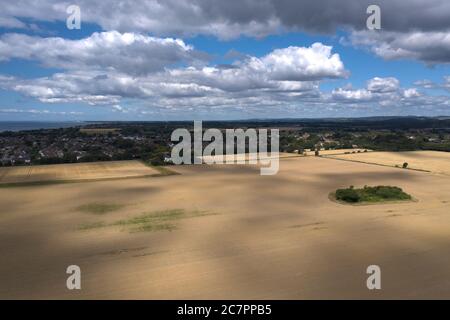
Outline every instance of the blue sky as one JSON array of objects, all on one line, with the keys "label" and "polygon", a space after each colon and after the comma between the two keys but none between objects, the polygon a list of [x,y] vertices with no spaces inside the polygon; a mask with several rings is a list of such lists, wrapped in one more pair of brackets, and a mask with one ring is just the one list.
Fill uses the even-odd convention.
[{"label": "blue sky", "polygon": [[[446,16],[450,19],[450,7],[437,0],[440,12],[425,13],[418,19],[413,16],[400,25],[394,13],[381,3],[382,30],[369,30],[360,23],[369,16],[363,11],[357,12],[357,18],[344,15],[354,7],[348,0],[348,10],[334,16],[321,17],[323,9],[311,6],[303,14],[317,17],[312,22],[302,17],[297,21],[275,3],[266,10],[251,0],[238,10],[223,4],[203,9],[196,1],[192,19],[185,13],[190,10],[189,1],[182,7],[158,5],[156,12],[141,10],[131,2],[126,3],[128,12],[135,12],[136,19],[128,19],[123,9],[112,4],[108,8],[84,1],[78,1],[81,12],[81,29],[68,30],[66,23],[65,2],[49,1],[22,7],[23,3],[7,5],[0,17],[0,120],[41,120],[45,121],[80,120],[162,120],[330,117],[353,117],[379,115],[450,115],[449,93],[450,89],[450,34]],[[322,0],[321,5],[334,5]],[[156,5],[149,0],[145,5]]]}]

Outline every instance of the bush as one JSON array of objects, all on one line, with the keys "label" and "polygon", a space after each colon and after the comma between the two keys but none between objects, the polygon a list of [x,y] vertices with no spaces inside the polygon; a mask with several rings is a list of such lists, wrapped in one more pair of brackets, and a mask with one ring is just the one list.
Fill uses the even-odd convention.
[{"label": "bush", "polygon": [[406,169],[408,167],[408,163],[406,162],[404,162],[402,167]]},{"label": "bush", "polygon": [[355,203],[360,201],[360,198],[358,194],[354,189],[350,188],[346,189],[340,189],[336,190],[336,198],[337,200],[341,200],[347,202]]},{"label": "bush", "polygon": [[402,200],[411,199],[411,196],[403,192],[401,188],[389,186],[378,186],[376,187],[369,187],[368,190],[368,196],[377,197],[384,199],[391,200]]}]

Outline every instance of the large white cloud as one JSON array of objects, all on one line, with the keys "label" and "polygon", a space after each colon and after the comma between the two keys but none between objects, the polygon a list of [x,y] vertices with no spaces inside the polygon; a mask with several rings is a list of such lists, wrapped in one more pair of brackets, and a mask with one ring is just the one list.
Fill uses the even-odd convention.
[{"label": "large white cloud", "polygon": [[401,106],[413,104],[419,104],[423,103],[423,100],[417,99],[423,96],[416,88],[401,88],[399,80],[393,77],[375,77],[368,80],[367,83],[366,88],[354,89],[350,87],[333,89],[331,96],[333,100],[346,103],[367,103],[371,104],[375,103],[381,106]]},{"label": "large white cloud", "polygon": [[[123,35],[114,32],[98,34],[89,37],[87,41],[81,40],[73,42],[60,39],[48,41],[45,38],[30,44],[22,45],[25,49],[20,53],[14,53],[14,48],[9,47],[9,41],[1,41],[0,52],[2,58],[20,57],[43,61],[52,66],[65,67],[68,71],[55,74],[51,76],[34,79],[0,78],[0,87],[16,91],[44,102],[86,102],[90,104],[101,104],[116,103],[122,98],[148,99],[220,96],[223,100],[227,94],[234,99],[239,97],[257,96],[269,91],[273,95],[289,97],[309,96],[318,91],[318,81],[326,79],[342,78],[348,74],[338,54],[333,54],[331,47],[317,42],[310,47],[292,47],[277,49],[262,57],[251,57],[228,66],[217,66],[159,67],[160,71],[138,73],[136,69],[141,63],[141,69],[146,69],[146,61],[135,62],[134,67],[127,66],[127,61],[136,56],[134,47],[127,44],[133,44],[136,38],[142,39],[146,45],[148,38],[129,34]],[[103,57],[94,55],[100,42],[102,48],[109,45],[113,51],[119,46],[122,54],[117,56],[111,54],[102,62]],[[142,57],[153,56],[154,49],[143,45],[138,52]],[[172,40],[151,38],[151,42],[174,44]],[[191,47],[182,43],[175,46],[177,51],[179,46],[191,52]],[[14,38],[18,35],[5,35],[3,39]],[[59,65],[67,60],[69,64]],[[77,47],[76,54],[71,51]],[[53,46],[54,42],[60,43]]]},{"label": "large white cloud", "polygon": [[372,31],[356,31],[351,33],[350,40],[353,45],[366,47],[377,55],[387,60],[404,59],[419,60],[429,64],[450,63],[450,30],[444,31],[432,31],[426,32],[416,31],[404,32]]},{"label": "large white cloud", "polygon": [[73,40],[56,37],[45,38],[20,34],[6,34],[0,37],[0,61],[18,58],[39,61],[43,66],[74,70],[85,69],[106,69],[138,75],[161,70],[176,63],[185,62],[192,62],[200,58],[200,53],[194,51],[192,47],[186,44],[181,39],[163,38],[158,38],[132,33],[121,33],[114,31],[95,33],[88,37],[78,40]]},{"label": "large white cloud", "polygon": [[[371,0],[349,0],[345,1],[325,0],[252,0],[234,1],[212,0],[207,1],[199,0],[184,1],[174,0],[139,0],[127,1],[119,0],[101,1],[79,0],[75,3],[80,6],[82,23],[94,23],[99,25],[105,30],[116,30],[122,32],[138,32],[149,33],[159,36],[188,36],[198,34],[214,35],[223,38],[231,38],[243,35],[259,37],[288,30],[325,33],[334,33],[338,30],[344,28],[355,31],[352,39],[355,44],[362,43],[369,46],[375,53],[387,59],[410,58],[432,63],[449,63],[450,2],[446,0],[379,0],[375,3]],[[68,15],[65,9],[74,2],[51,0],[15,0],[2,3],[2,11],[0,15],[0,26],[11,28],[24,28],[31,25],[19,19],[27,18],[33,21],[57,21],[63,25]],[[368,32],[366,27],[367,7],[372,4],[377,4],[381,7],[382,27],[381,32]]]},{"label": "large white cloud", "polygon": [[[141,75],[157,71],[161,71],[175,64],[183,61],[195,65],[201,54],[179,39],[149,37],[141,34],[129,33],[122,34],[115,31],[95,33],[87,38],[78,40],[70,40],[57,37],[42,38],[20,34],[6,34],[0,37],[0,61],[18,58],[38,61],[45,66],[74,70],[95,70],[114,71],[132,75]],[[307,81],[343,77],[348,74],[338,54],[332,52],[332,47],[315,42],[311,47],[292,47],[277,49],[262,57],[249,57],[243,62],[223,68],[218,67],[192,68],[173,72],[173,77],[194,77],[202,76],[205,82],[213,85],[216,81],[218,87],[222,86],[230,88],[234,86],[246,88],[266,86],[267,81]]]},{"label": "large white cloud", "polygon": [[347,75],[344,66],[337,53],[331,54],[332,47],[324,45],[320,43],[314,43],[311,47],[307,48],[303,47],[290,47],[282,49],[278,49],[260,59],[253,58],[249,63],[249,67],[256,71],[262,69],[270,74],[271,78],[278,80],[289,80],[293,81],[312,80],[317,80],[323,78],[339,78]]},{"label": "large white cloud", "polygon": [[300,91],[309,90],[318,86],[314,82],[320,80],[346,77],[348,73],[338,54],[331,54],[332,47],[316,43],[309,47],[290,47],[282,49],[277,49],[262,57],[249,57],[226,68],[222,67],[211,67],[178,69],[170,70],[168,79],[174,79],[178,82],[187,83],[197,83],[201,85],[216,88],[225,91],[239,91],[257,89],[262,89],[284,91]]}]

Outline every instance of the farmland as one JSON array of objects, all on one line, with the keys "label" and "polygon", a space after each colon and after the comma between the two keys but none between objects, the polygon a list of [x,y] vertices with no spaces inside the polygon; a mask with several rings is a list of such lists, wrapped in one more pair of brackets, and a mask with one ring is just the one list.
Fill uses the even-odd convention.
[{"label": "farmland", "polygon": [[[336,155],[358,153],[366,152],[370,151],[370,150],[358,148],[353,148],[355,149],[336,149],[324,150],[320,150],[319,153],[321,155]],[[315,151],[305,151],[306,155],[310,156],[314,156],[315,155]]]},{"label": "farmland", "polygon": [[[260,176],[258,167],[253,165],[194,165],[173,167],[179,175],[146,179],[127,179],[58,185],[28,186],[19,189],[3,188],[0,194],[0,250],[2,257],[0,268],[0,298],[42,298],[94,299],[110,298],[143,299],[209,299],[386,298],[450,298],[450,241],[449,230],[450,179],[447,175],[319,157],[290,157],[280,159],[280,170],[276,176]],[[344,205],[327,199],[330,192],[350,185],[360,188],[366,185],[386,185],[399,186],[418,201],[364,206]],[[79,265],[82,271],[82,290],[69,291],[65,287],[66,267],[73,264]],[[382,272],[382,290],[375,292],[366,289],[366,267],[373,264],[380,265]],[[430,158],[439,166],[446,166],[446,160],[438,156]],[[354,156],[367,156],[373,153],[361,153]]]},{"label": "farmland", "polygon": [[109,179],[120,178],[141,177],[146,176],[157,175],[159,172],[155,169],[146,165],[139,161],[131,160],[129,161],[118,161],[102,162],[52,165],[32,166],[8,167],[0,168],[0,186],[3,184],[11,184],[47,182],[62,182]]},{"label": "farmland", "polygon": [[395,167],[402,167],[405,162],[408,164],[407,168],[450,175],[450,153],[446,152],[432,151],[409,151],[407,152],[377,152],[359,153],[332,155],[327,155],[327,156],[350,161],[357,161]]}]

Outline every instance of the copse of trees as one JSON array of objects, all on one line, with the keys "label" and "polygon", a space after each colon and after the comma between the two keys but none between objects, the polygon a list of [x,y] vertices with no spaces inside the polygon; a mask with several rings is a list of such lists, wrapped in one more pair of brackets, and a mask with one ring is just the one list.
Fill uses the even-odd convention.
[{"label": "copse of trees", "polygon": [[410,200],[413,198],[410,195],[404,192],[401,188],[394,186],[376,186],[372,187],[368,186],[364,186],[364,188],[356,189],[352,186],[348,188],[342,189],[336,189],[335,196],[336,200],[345,202],[350,203],[373,202],[393,201]]}]

